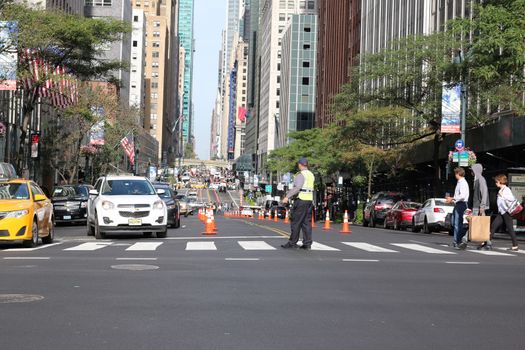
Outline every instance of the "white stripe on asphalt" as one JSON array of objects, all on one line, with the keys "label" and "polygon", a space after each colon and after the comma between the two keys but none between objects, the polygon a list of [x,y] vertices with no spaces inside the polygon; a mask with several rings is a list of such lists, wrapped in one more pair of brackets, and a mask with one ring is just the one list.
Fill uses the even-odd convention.
[{"label": "white stripe on asphalt", "polygon": [[158,259],[156,258],[116,258],[116,260],[121,261],[155,261]]},{"label": "white stripe on asphalt", "polygon": [[226,258],[225,261],[258,261],[261,259],[257,258]]},{"label": "white stripe on asphalt", "polygon": [[48,260],[51,258],[49,257],[5,257],[2,259],[7,260]]},{"label": "white stripe on asphalt", "polygon": [[362,242],[342,242],[343,244],[359,249],[369,252],[388,253],[398,253],[398,251],[393,250],[384,248],[374,245]]},{"label": "white stripe on asphalt", "polygon": [[515,257],[516,255],[505,253],[498,252],[494,251],[474,250],[469,250],[467,251],[483,255],[492,256],[508,256]]},{"label": "white stripe on asphalt", "polygon": [[276,250],[276,248],[275,248],[263,241],[238,241],[238,243],[243,249],[248,250]]},{"label": "white stripe on asphalt", "polygon": [[62,244],[62,242],[58,242],[60,243],[55,243],[51,244],[43,245],[33,248],[15,248],[5,249],[4,251],[20,252],[21,251],[34,251],[43,249]]},{"label": "white stripe on asphalt", "polygon": [[452,264],[465,265],[477,265],[481,263],[477,262],[469,262],[453,261],[447,261],[444,263],[448,264]]},{"label": "white stripe on asphalt", "polygon": [[319,251],[340,251],[340,249],[335,248],[322,244],[315,242],[313,242],[311,248],[312,250]]},{"label": "white stripe on asphalt", "polygon": [[344,259],[341,261],[346,262],[379,262],[379,260],[371,259]]},{"label": "white stripe on asphalt", "polygon": [[214,236],[206,237],[208,236],[198,237],[169,237],[161,240],[207,240],[211,239],[215,240],[220,239],[281,239],[284,237],[280,235],[273,235],[271,236]]},{"label": "white stripe on asphalt", "polygon": [[159,246],[163,244],[163,242],[138,242],[127,248],[126,251],[155,251]]},{"label": "white stripe on asphalt", "polygon": [[217,250],[217,248],[214,242],[187,242],[186,249],[184,250],[193,251],[208,251]]},{"label": "white stripe on asphalt", "polygon": [[[514,254],[525,254],[525,250],[519,250],[517,251],[509,251],[507,252],[512,252]],[[499,250],[503,251],[507,251],[507,248],[496,248]]]},{"label": "white stripe on asphalt", "polygon": [[85,243],[69,248],[63,250],[67,251],[93,251],[104,248],[112,244],[112,242],[90,242],[89,243]]},{"label": "white stripe on asphalt", "polygon": [[392,245],[403,248],[407,249],[426,253],[431,254],[456,255],[455,254],[457,253],[446,251],[440,250],[422,245],[418,244],[403,244],[393,243],[395,244],[390,244]]}]

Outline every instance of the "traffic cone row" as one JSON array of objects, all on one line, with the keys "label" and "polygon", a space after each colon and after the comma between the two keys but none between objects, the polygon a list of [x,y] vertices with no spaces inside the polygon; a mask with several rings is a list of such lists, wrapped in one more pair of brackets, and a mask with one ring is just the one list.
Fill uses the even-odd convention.
[{"label": "traffic cone row", "polygon": [[346,209],[345,211],[342,228],[340,232],[341,233],[348,234],[352,233],[351,232],[349,221],[348,212]]},{"label": "traffic cone row", "polygon": [[217,233],[217,226],[216,228],[213,212],[212,210],[207,210],[205,215],[204,213],[204,215],[206,218],[205,225],[205,229],[203,233],[205,235],[216,235]]},{"label": "traffic cone row", "polygon": [[331,225],[329,209],[328,211],[327,209],[326,214],[325,221],[323,229],[324,230],[326,231],[331,230]]}]

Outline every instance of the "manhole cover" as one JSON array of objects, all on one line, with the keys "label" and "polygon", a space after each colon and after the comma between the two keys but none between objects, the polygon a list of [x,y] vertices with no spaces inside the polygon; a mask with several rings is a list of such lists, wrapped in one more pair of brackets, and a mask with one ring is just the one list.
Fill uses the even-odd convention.
[{"label": "manhole cover", "polygon": [[123,264],[121,265],[115,265],[111,266],[111,268],[119,270],[123,270],[140,271],[151,270],[155,270],[159,268],[159,266],[152,265],[134,264]]},{"label": "manhole cover", "polygon": [[44,299],[44,297],[40,295],[17,294],[0,294],[0,304],[15,303],[25,303],[39,301],[43,299]]}]

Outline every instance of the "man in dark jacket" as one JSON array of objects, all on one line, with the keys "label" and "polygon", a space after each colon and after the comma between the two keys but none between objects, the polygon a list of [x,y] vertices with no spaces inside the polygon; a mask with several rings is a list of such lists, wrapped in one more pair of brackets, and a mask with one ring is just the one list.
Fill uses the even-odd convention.
[{"label": "man in dark jacket", "polygon": [[472,170],[474,177],[473,200],[473,215],[485,216],[486,212],[489,208],[489,193],[487,184],[486,180],[482,174],[483,172],[483,167],[480,163],[472,165]]}]

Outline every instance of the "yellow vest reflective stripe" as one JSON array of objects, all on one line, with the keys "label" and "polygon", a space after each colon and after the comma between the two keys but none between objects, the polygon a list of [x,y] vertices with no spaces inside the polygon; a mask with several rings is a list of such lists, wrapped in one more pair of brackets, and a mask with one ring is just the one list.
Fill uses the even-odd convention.
[{"label": "yellow vest reflective stripe", "polygon": [[304,178],[304,183],[298,196],[299,199],[307,201],[313,201],[313,195],[315,178],[314,174],[310,171],[309,170],[300,171]]}]

